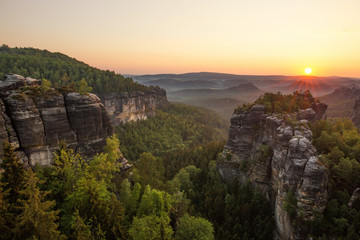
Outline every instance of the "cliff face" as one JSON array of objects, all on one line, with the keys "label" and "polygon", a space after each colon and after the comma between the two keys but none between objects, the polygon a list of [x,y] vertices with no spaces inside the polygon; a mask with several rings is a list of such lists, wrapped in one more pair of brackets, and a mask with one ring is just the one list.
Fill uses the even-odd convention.
[{"label": "cliff face", "polygon": [[116,93],[108,94],[103,97],[103,102],[112,122],[114,126],[130,121],[143,120],[155,115],[155,108],[164,105],[168,103],[165,90],[156,87],[144,92],[122,93]]},{"label": "cliff face", "polygon": [[353,107],[354,114],[353,114],[352,118],[351,118],[353,122],[356,127],[360,128],[360,98],[358,98],[355,102],[354,106]]},{"label": "cliff face", "polygon": [[46,165],[50,163],[52,156],[52,152],[59,146],[60,142],[64,142],[70,147],[74,148],[76,152],[80,152],[86,156],[92,156],[96,153],[102,150],[108,136],[112,135],[113,131],[109,116],[99,98],[95,94],[81,95],[78,93],[61,93],[52,89],[39,93],[40,89],[37,87],[29,87],[38,84],[38,80],[23,77],[18,75],[8,75],[5,81],[0,82],[0,104],[1,108],[0,127],[0,144],[7,140],[13,145],[24,161],[31,165],[39,164]]},{"label": "cliff face", "polygon": [[263,193],[270,201],[274,210],[276,225],[277,239],[306,239],[307,231],[300,226],[294,226],[291,217],[284,207],[286,197],[292,194],[296,197],[296,204],[295,208],[298,216],[302,216],[305,220],[313,218],[314,212],[323,212],[327,201],[327,184],[328,180],[326,168],[322,164],[313,145],[311,144],[312,134],[308,126],[308,122],[322,117],[326,109],[326,104],[314,103],[311,108],[299,111],[296,115],[284,117],[266,114],[264,106],[260,105],[255,105],[245,112],[238,111],[232,116],[228,142],[224,149],[223,158],[218,163],[218,169],[224,180],[228,181],[235,178],[242,182],[248,181],[260,188]]}]

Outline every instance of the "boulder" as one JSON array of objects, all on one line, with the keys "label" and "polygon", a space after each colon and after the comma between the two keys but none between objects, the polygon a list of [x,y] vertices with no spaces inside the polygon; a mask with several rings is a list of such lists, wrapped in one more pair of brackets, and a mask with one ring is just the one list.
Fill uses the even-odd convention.
[{"label": "boulder", "polygon": [[21,87],[26,85],[27,83],[24,77],[16,74],[9,74],[5,76],[5,80],[4,81],[0,81],[0,92],[6,92],[10,90],[15,90],[20,88]]}]

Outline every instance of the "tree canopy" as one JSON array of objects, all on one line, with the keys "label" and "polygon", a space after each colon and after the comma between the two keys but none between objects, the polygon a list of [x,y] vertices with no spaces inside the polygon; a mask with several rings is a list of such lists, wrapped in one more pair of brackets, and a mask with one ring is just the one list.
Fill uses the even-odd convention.
[{"label": "tree canopy", "polygon": [[0,48],[0,80],[2,80],[6,74],[13,73],[38,79],[44,79],[50,80],[54,87],[59,87],[69,85],[71,82],[79,84],[79,88],[81,92],[87,92],[92,90],[95,93],[101,96],[102,94],[114,92],[122,92],[145,91],[149,88],[133,81],[131,78],[128,78],[109,70],[102,70],[92,67],[85,63],[57,52],[53,53],[46,50],[41,50],[33,48],[11,48],[3,44]]}]

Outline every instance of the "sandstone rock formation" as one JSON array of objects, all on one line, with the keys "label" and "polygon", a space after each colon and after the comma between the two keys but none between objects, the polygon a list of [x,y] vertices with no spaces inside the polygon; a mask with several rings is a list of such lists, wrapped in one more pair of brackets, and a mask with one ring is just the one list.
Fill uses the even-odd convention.
[{"label": "sandstone rock formation", "polygon": [[106,138],[114,133],[113,131],[109,116],[99,98],[95,94],[82,95],[78,93],[61,93],[53,89],[49,89],[42,93],[40,88],[35,86],[40,83],[35,79],[27,78],[14,74],[12,75],[7,75],[5,81],[0,81],[0,107],[1,111],[0,124],[0,144],[7,140],[11,143],[24,160],[30,165],[38,164],[43,165],[49,164],[52,158],[52,152],[63,142],[86,156],[92,156],[97,152],[101,151],[106,142]]},{"label": "sandstone rock formation", "polygon": [[360,188],[356,188],[353,193],[349,201],[348,205],[349,209],[358,207],[359,209],[360,205]]},{"label": "sandstone rock formation", "polygon": [[116,93],[108,94],[103,97],[103,102],[107,111],[109,114],[111,121],[114,126],[130,121],[143,120],[155,115],[155,108],[162,106],[168,103],[166,95],[166,91],[157,87],[153,87],[153,88],[145,92],[121,93]]},{"label": "sandstone rock formation", "polygon": [[354,110],[354,114],[351,119],[352,119],[353,122],[356,127],[360,128],[360,98],[358,98],[355,102],[353,109]]},{"label": "sandstone rock formation", "polygon": [[293,116],[285,116],[273,114],[266,114],[264,106],[256,104],[246,111],[236,111],[231,119],[228,142],[224,149],[222,160],[218,161],[218,169],[224,180],[228,181],[235,178],[242,182],[250,181],[253,185],[257,186],[270,201],[274,210],[276,225],[277,239],[306,239],[307,231],[300,226],[294,226],[290,215],[284,208],[285,200],[288,194],[295,194],[297,215],[307,220],[314,218],[314,212],[322,212],[326,205],[328,195],[327,190],[328,177],[327,170],[321,162],[315,148],[311,143],[312,133],[308,126],[308,122],[322,117],[327,106],[316,104],[314,108],[304,110]]}]

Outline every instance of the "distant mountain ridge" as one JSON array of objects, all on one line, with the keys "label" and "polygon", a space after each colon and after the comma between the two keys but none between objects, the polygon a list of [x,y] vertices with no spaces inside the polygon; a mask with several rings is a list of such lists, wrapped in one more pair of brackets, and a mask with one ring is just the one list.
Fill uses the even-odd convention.
[{"label": "distant mountain ridge", "polygon": [[318,96],[328,94],[340,86],[348,85],[352,83],[360,82],[360,78],[334,77],[335,76],[328,77],[306,76],[264,75],[240,75],[224,73],[199,72],[197,73],[171,74],[139,75],[140,76],[132,76],[134,80],[147,86],[153,85],[157,85],[169,91],[174,91],[184,89],[212,88],[223,89],[236,86],[240,84],[251,83],[263,91],[276,92],[280,91],[284,93],[291,93],[294,91],[304,90],[309,90]]},{"label": "distant mountain ridge", "polygon": [[328,105],[327,115],[330,117],[350,117],[354,114],[353,107],[354,105],[356,100],[360,97],[360,89],[359,85],[353,83],[351,84],[346,86],[342,86],[334,90],[332,93],[319,97],[320,100]]},{"label": "distant mountain ridge", "polygon": [[197,99],[216,98],[231,98],[238,99],[242,97],[242,96],[255,95],[257,96],[263,93],[260,89],[253,84],[251,83],[247,83],[243,84],[240,84],[234,87],[230,87],[225,89],[208,89],[204,88],[198,89],[184,89],[177,91],[171,93],[169,97],[170,99],[173,98],[188,98],[186,97],[192,98],[196,97]]},{"label": "distant mountain ridge", "polygon": [[[157,85],[167,90],[169,100],[172,101],[182,102],[194,105],[199,105],[216,111],[223,116],[229,116],[232,112],[232,108],[234,108],[239,104],[256,100],[263,92],[281,92],[285,94],[290,94],[296,91],[301,91],[310,90],[313,95],[318,97],[329,94],[341,86],[345,86],[360,83],[360,79],[356,78],[338,77],[334,76],[328,77],[306,76],[263,75],[240,75],[224,73],[204,72],[192,72],[194,73],[174,74],[160,74],[132,76],[133,80],[148,86]],[[330,116],[332,113],[332,108],[333,104],[328,103]],[[213,104],[217,102],[220,104]]]}]

